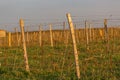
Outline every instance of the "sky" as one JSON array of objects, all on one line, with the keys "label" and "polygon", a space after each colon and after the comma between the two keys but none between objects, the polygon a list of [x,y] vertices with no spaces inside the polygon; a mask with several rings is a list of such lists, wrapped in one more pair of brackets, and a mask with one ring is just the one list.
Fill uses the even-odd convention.
[{"label": "sky", "polygon": [[95,14],[98,17],[105,16],[103,17],[108,17],[109,15],[116,16],[120,16],[120,0],[0,0],[0,25],[11,24],[15,24],[19,23],[19,19],[22,18],[29,22],[30,21],[34,23],[35,22],[40,22],[38,23],[45,22],[53,22],[57,20],[63,21],[66,20],[66,13],[71,13],[72,16],[80,17],[80,18],[85,16],[89,17],[94,17]]}]

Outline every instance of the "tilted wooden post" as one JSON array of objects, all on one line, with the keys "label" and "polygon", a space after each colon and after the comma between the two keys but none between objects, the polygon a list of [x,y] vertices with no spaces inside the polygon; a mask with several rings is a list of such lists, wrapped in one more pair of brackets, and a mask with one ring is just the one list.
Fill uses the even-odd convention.
[{"label": "tilted wooden post", "polygon": [[8,35],[8,46],[11,47],[11,32],[9,32]]},{"label": "tilted wooden post", "polygon": [[104,19],[104,27],[105,35],[105,39],[107,51],[108,54],[109,52],[109,38],[107,25],[107,19]]},{"label": "tilted wooden post", "polygon": [[77,50],[77,47],[75,37],[74,28],[73,23],[71,17],[72,16],[68,13],[69,14],[66,14],[68,21],[69,26],[70,28],[72,40],[73,44],[74,52],[75,62],[76,66],[76,70],[78,79],[80,79],[80,75],[79,62]]},{"label": "tilted wooden post", "polygon": [[21,18],[20,21],[20,25],[22,38],[23,47],[24,51],[24,55],[25,65],[26,71],[29,72],[30,71],[29,68],[28,59],[26,47],[26,44],[24,31],[24,22]]},{"label": "tilted wooden post", "polygon": [[40,24],[39,29],[39,44],[41,48],[42,45],[42,26]]},{"label": "tilted wooden post", "polygon": [[50,23],[49,28],[50,26],[50,37],[51,47],[53,47],[53,40],[52,29],[52,25]]}]

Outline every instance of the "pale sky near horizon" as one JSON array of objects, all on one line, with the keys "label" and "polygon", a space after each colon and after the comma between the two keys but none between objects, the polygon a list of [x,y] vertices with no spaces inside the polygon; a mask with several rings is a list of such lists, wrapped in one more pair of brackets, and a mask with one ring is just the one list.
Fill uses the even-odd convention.
[{"label": "pale sky near horizon", "polygon": [[120,15],[120,8],[119,10],[120,4],[120,0],[0,0],[0,24],[12,24],[19,22],[19,18],[28,19],[36,20],[40,22],[45,21],[50,21],[58,19],[64,20],[66,17],[66,13],[71,13],[71,15],[76,16],[80,16],[97,15],[102,15],[106,16],[111,15]]}]

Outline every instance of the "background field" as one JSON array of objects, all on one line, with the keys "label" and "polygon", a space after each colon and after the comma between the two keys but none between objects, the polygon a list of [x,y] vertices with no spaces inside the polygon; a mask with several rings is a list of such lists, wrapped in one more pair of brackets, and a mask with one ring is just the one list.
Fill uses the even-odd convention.
[{"label": "background field", "polygon": [[[56,29],[56,24],[52,24],[52,28],[53,48],[51,45],[49,25],[42,26],[42,30],[40,30],[38,26],[33,28],[38,30],[32,31],[32,27],[25,27],[25,36],[27,48],[28,59],[29,61],[30,73],[26,72],[24,63],[23,50],[22,45],[21,34],[18,27],[14,29],[16,31],[12,31],[10,35],[8,31],[7,30],[6,37],[4,37],[0,38],[1,42],[0,43],[0,79],[3,80],[26,80],[24,79],[33,80],[75,80],[77,79],[75,66],[74,55],[71,36],[69,28],[67,27],[68,25],[65,26],[63,22],[62,26],[60,23],[59,27],[62,29]],[[81,76],[81,80],[119,80],[120,78],[120,34],[120,30],[119,26],[109,26],[108,24],[108,37],[107,42],[105,36],[105,30],[103,25],[103,27],[99,27],[87,26],[88,35],[86,36],[86,31],[87,30],[83,27],[78,27],[82,25],[80,25],[76,22],[74,22],[75,24],[75,36],[77,44],[77,48],[79,56],[79,63]],[[87,43],[86,37],[89,38]]]}]

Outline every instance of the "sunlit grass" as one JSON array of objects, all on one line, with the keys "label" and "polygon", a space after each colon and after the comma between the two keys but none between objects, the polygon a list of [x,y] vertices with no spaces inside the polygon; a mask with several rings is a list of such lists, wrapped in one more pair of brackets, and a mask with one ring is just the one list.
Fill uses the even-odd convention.
[{"label": "sunlit grass", "polygon": [[[73,52],[72,45],[68,45],[67,47],[63,45],[58,45],[60,46],[54,46],[53,48],[49,46],[43,46],[41,47],[37,46],[27,47],[28,59],[29,59],[30,73],[26,72],[25,69],[23,55],[23,50],[21,47],[17,47],[7,48],[9,47],[4,48],[0,48],[0,49],[2,53],[0,53],[0,79],[3,80],[24,80],[28,79],[33,80],[77,80],[75,67],[74,56]],[[97,42],[95,43],[91,43],[90,46],[90,50],[88,51],[86,51],[85,45],[81,44],[77,46],[78,48],[79,59],[81,76],[81,80],[119,80],[120,76],[120,53],[116,51],[114,54],[111,50],[109,54],[106,53],[105,43],[103,42]],[[119,43],[114,44],[118,46]]]}]

